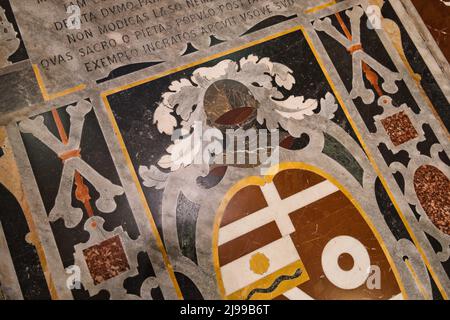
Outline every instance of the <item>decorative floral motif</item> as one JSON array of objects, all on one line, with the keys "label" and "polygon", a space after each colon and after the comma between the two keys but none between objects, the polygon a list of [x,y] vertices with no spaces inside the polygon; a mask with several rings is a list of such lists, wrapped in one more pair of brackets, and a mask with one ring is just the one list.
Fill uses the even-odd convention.
[{"label": "decorative floral motif", "polygon": [[[266,126],[270,130],[282,128],[295,137],[299,135],[297,122],[312,114],[319,104],[318,100],[292,95],[286,96],[284,92],[291,90],[296,82],[291,69],[283,64],[272,62],[268,57],[260,58],[252,54],[237,61],[224,60],[212,67],[204,67],[196,69],[190,78],[184,78],[172,82],[168,91],[162,95],[162,100],[154,114],[154,123],[162,134],[173,135],[176,129],[180,129],[181,134],[167,150],[167,154],[160,159],[158,163],[159,168],[175,171],[183,167],[189,166],[202,150],[200,145],[195,145],[193,130],[195,125],[200,123],[203,130],[213,128],[224,129],[230,128],[237,129],[247,129],[257,122]],[[147,167],[141,165],[139,172],[145,186],[152,187],[159,189],[164,188],[168,174],[163,172],[156,166]],[[333,94],[328,93],[325,97],[321,99],[321,103],[327,106],[327,117],[331,116],[337,108]]]},{"label": "decorative floral motif", "polygon": [[292,118],[300,120],[307,115],[311,115],[318,104],[317,100],[294,96],[285,97],[279,89],[291,90],[295,82],[293,71],[283,64],[273,62],[268,58],[260,58],[254,55],[250,55],[237,62],[230,60],[225,60],[212,67],[206,67],[195,70],[191,78],[174,81],[169,87],[170,91],[163,94],[161,102],[155,112],[154,121],[161,133],[172,134],[178,125],[174,113],[182,118],[181,127],[187,129],[191,127],[195,121],[206,121],[203,98],[207,89],[218,81],[226,79],[234,80],[246,86],[255,99],[259,102],[258,115],[258,123],[268,122],[268,129],[274,129],[279,126],[266,116],[274,111],[284,118]]}]

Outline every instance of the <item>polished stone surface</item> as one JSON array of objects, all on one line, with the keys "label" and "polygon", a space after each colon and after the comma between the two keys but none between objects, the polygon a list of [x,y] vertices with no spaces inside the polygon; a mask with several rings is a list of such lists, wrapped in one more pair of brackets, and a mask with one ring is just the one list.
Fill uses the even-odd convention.
[{"label": "polished stone surface", "polygon": [[[284,300],[337,299],[448,299],[450,294],[450,167],[449,152],[450,68],[445,58],[445,9],[440,11],[432,23],[419,0],[414,2],[419,14],[409,0],[279,1],[228,0],[114,1],[64,1],[0,0],[0,299],[141,299],[145,300],[200,299]],[[81,25],[73,30],[70,18],[77,14],[78,3]]]}]

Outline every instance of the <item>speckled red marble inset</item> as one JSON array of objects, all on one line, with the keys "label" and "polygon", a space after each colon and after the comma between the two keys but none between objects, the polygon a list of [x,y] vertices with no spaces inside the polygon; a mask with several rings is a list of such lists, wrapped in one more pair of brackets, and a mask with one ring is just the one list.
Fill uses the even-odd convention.
[{"label": "speckled red marble inset", "polygon": [[418,134],[411,121],[406,113],[402,111],[386,118],[381,121],[383,125],[393,144],[397,146],[402,144],[417,137]]},{"label": "speckled red marble inset", "polygon": [[120,274],[130,269],[127,258],[120,240],[119,235],[104,241],[83,251],[88,267],[95,284],[99,284]]}]

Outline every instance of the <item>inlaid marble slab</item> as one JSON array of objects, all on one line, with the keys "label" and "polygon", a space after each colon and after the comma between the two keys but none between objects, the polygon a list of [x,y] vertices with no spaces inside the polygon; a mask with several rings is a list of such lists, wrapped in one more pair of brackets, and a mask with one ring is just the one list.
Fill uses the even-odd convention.
[{"label": "inlaid marble slab", "polygon": [[[67,1],[52,0],[42,1],[27,0],[13,1],[12,5],[28,46],[33,67],[46,91],[46,98],[51,99],[55,96],[72,91],[82,90],[92,82],[101,82],[140,69],[164,62],[174,63],[179,56],[200,50],[207,50],[217,44],[295,17],[301,12],[315,6],[319,6],[331,2],[327,0],[305,1],[282,0],[278,1],[256,0],[210,1],[179,1],[132,0],[118,3],[112,0],[99,3],[91,0]],[[72,20],[76,16],[79,20]],[[41,41],[34,41],[38,37]],[[79,21],[78,28],[75,23]]]},{"label": "inlaid marble slab", "polygon": [[[449,134],[450,68],[408,0],[284,1],[116,1],[10,1],[0,1],[0,14],[3,31],[0,35],[0,123],[8,126],[0,129],[0,256],[0,290],[6,299],[291,299],[449,299],[450,289],[450,206]],[[68,18],[77,12],[70,4],[81,9],[81,29],[71,29]],[[246,149],[261,141],[267,143],[256,151]],[[227,134],[236,137],[237,145],[226,140]]]}]

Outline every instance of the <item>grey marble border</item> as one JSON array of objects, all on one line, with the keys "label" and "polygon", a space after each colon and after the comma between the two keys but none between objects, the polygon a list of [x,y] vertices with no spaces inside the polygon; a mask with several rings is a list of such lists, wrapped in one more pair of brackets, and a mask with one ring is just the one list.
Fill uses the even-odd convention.
[{"label": "grey marble border", "polygon": [[9,139],[21,177],[22,181],[23,190],[29,204],[32,218],[36,228],[34,231],[43,248],[50,277],[53,282],[59,299],[68,300],[73,299],[72,292],[66,287],[66,280],[68,276],[65,271],[50,225],[44,205],[42,201],[40,193],[22,140],[20,132],[16,124],[10,124],[7,129]]}]

